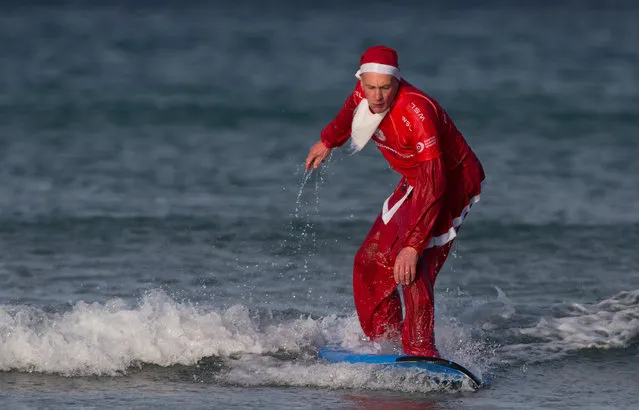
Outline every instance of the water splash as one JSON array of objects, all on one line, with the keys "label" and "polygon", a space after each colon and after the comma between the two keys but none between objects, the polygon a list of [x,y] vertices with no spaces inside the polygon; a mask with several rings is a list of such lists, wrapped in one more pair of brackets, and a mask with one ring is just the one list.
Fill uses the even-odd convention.
[{"label": "water splash", "polygon": [[394,369],[389,367],[360,364],[315,364],[310,366],[291,362],[279,362],[275,359],[262,357],[260,361],[250,358],[242,362],[238,362],[229,373],[223,376],[223,381],[230,384],[245,386],[270,386],[274,385],[304,387],[310,386],[323,388],[369,390],[385,390],[405,392],[419,392],[424,393],[438,391],[473,391],[474,389],[468,381],[455,384],[432,379],[427,373],[416,370]]},{"label": "water splash", "polygon": [[[385,389],[403,391],[429,391],[443,387],[428,384],[423,375],[345,364],[331,365],[317,361],[317,350],[328,343],[333,344],[364,347],[362,331],[355,315],[344,317],[333,315],[314,319],[302,314],[295,319],[265,320],[241,304],[219,311],[177,302],[162,291],[152,291],[142,297],[136,306],[129,306],[121,300],[115,299],[103,304],[78,302],[69,311],[52,313],[24,306],[0,306],[0,371],[42,372],[71,376],[101,375],[112,376],[124,375],[146,363],[164,367],[180,365],[189,367],[196,375],[202,363],[219,362],[213,376],[217,382],[224,384],[306,386],[345,388]],[[463,345],[470,340],[459,340]]]},{"label": "water splash", "polygon": [[266,354],[281,351],[297,352],[323,342],[322,322],[306,318],[302,318],[260,328],[259,322],[243,305],[235,305],[223,311],[204,310],[190,304],[178,303],[162,291],[152,291],[142,298],[138,306],[128,307],[123,300],[115,299],[104,304],[77,302],[70,311],[52,313],[24,306],[10,307],[0,305],[0,370],[32,371],[68,375],[115,375],[125,373],[127,369],[145,363],[167,366],[179,364],[194,365],[202,358],[213,356],[227,357],[234,354]]},{"label": "water splash", "polygon": [[[317,252],[317,235],[312,220],[319,216],[320,208],[320,191],[326,180],[326,176],[332,157],[332,151],[323,165],[315,172],[312,170],[304,170],[299,186],[292,218],[289,225],[289,229],[288,238],[283,241],[281,247],[286,248],[289,241],[295,244],[292,256],[297,256],[302,258],[302,270],[296,277],[292,277],[293,280],[305,281],[309,273],[309,269],[310,262]],[[312,176],[315,176],[314,181],[313,200],[305,200],[304,195],[305,189]],[[289,261],[285,267],[288,272],[291,268],[293,263]],[[281,278],[284,273],[280,273]]]},{"label": "water splash", "polygon": [[509,360],[515,361],[540,362],[560,358],[572,352],[587,349],[607,349],[626,348],[634,343],[639,337],[639,290],[621,292],[610,298],[595,304],[585,304],[577,303],[563,304],[556,307],[557,312],[556,317],[541,317],[533,326],[513,328],[512,337],[520,342],[510,344],[500,349],[500,353]]}]

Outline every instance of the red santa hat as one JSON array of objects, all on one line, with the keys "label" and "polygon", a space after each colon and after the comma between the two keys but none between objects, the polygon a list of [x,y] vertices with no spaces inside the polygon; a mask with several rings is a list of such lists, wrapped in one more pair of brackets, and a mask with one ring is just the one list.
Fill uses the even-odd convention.
[{"label": "red santa hat", "polygon": [[369,72],[373,72],[381,74],[389,74],[399,79],[399,73],[398,54],[394,49],[379,45],[368,48],[362,55],[360,59],[360,67],[355,75],[359,80],[362,73]]}]

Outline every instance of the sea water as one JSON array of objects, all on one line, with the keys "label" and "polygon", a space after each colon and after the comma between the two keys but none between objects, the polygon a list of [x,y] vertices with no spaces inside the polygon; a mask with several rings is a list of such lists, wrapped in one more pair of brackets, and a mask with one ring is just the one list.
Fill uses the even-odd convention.
[{"label": "sea water", "polygon": [[[9,2],[0,7],[0,406],[4,408],[227,408],[636,409],[639,314],[639,161],[639,83],[638,12],[630,3],[604,7],[571,2],[524,7],[491,2],[481,8],[459,0],[443,7],[433,2],[320,4],[242,2],[235,5],[212,2],[29,2]],[[443,356],[464,365],[488,383],[478,391],[438,388],[419,374],[355,365],[317,362],[317,349],[330,342],[363,349],[365,342],[354,311],[351,283],[352,258],[398,178],[372,145],[355,155],[336,149],[318,172],[306,173],[302,164],[310,147],[350,93],[361,52],[374,43],[397,48],[403,77],[440,101],[483,162],[488,179],[480,203],[474,206],[436,283],[436,341]]]}]

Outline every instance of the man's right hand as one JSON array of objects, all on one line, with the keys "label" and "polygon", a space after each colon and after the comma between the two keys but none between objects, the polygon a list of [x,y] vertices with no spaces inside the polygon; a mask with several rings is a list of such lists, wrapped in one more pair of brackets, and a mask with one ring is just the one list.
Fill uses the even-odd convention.
[{"label": "man's right hand", "polygon": [[317,169],[322,162],[327,158],[331,151],[331,148],[326,147],[321,140],[311,147],[305,163],[305,167],[307,171],[310,169]]}]

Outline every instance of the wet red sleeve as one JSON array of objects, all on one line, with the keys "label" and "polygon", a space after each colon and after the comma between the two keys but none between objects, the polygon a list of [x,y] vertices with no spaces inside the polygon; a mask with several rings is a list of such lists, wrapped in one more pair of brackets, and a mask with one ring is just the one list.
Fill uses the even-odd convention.
[{"label": "wet red sleeve", "polygon": [[355,109],[359,103],[361,94],[360,93],[360,85],[359,81],[356,85],[354,90],[346,100],[342,108],[335,118],[325,127],[323,129],[320,134],[321,140],[327,147],[332,148],[341,146],[351,137],[351,126]]},{"label": "wet red sleeve", "polygon": [[443,200],[446,187],[446,176],[444,170],[443,162],[440,155],[440,157],[420,163],[414,188],[411,197],[411,208],[409,220],[409,225],[406,238],[404,242],[404,247],[414,247],[420,255],[431,240],[433,234],[432,230],[442,207]]},{"label": "wet red sleeve", "polygon": [[437,115],[433,107],[428,102],[410,103],[406,114],[415,125],[414,139],[416,155],[419,162],[417,174],[411,198],[411,208],[407,233],[404,243],[404,247],[410,246],[416,249],[420,255],[427,246],[433,235],[432,230],[442,207],[443,199],[446,188],[446,175],[441,155],[438,126]]}]

